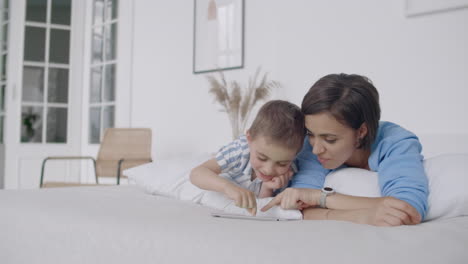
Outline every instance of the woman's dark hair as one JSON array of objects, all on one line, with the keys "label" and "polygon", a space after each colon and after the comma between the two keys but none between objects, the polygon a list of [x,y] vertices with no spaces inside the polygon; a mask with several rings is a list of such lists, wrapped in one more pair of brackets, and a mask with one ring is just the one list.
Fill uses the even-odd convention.
[{"label": "woman's dark hair", "polygon": [[302,102],[302,112],[306,115],[310,115],[328,112],[335,118],[344,125],[357,130],[363,123],[367,124],[368,131],[366,136],[360,141],[359,148],[369,149],[374,141],[377,133],[381,112],[379,102],[379,96],[378,92],[370,80],[366,77],[354,74],[332,74],[325,76],[320,79],[309,89]]}]

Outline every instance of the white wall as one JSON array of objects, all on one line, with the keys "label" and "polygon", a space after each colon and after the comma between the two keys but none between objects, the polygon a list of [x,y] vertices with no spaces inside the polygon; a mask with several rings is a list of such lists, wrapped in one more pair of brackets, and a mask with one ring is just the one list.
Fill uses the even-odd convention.
[{"label": "white wall", "polygon": [[[303,96],[311,85],[324,74],[342,72],[363,74],[372,79],[381,94],[382,119],[396,122],[419,135],[425,146],[425,154],[430,156],[442,152],[468,152],[468,123],[465,117],[468,113],[468,106],[465,102],[468,97],[468,9],[411,18],[405,17],[404,0],[375,1],[371,0],[310,1],[306,0],[245,0],[245,69],[226,72],[227,78],[246,82],[259,66],[270,73],[271,78],[283,83],[283,89],[275,92],[274,97],[289,100],[300,105]],[[135,0],[134,31],[133,87],[131,121],[134,127],[152,127],[154,132],[154,158],[161,158],[195,152],[211,152],[230,140],[230,128],[226,114],[220,112],[208,90],[205,74],[193,75],[192,70],[193,20],[193,1],[169,1]]]}]

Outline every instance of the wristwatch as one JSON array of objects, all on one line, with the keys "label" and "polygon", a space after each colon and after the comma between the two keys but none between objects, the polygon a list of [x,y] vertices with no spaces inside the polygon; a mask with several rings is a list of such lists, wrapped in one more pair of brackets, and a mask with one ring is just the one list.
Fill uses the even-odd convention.
[{"label": "wristwatch", "polygon": [[319,202],[319,207],[322,208],[327,208],[326,205],[326,198],[327,196],[335,194],[335,190],[333,188],[329,187],[323,187],[321,190],[321,194]]}]

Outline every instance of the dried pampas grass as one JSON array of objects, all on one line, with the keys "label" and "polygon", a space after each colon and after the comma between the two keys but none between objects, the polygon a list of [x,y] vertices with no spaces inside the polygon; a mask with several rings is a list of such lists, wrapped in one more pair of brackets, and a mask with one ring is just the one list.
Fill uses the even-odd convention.
[{"label": "dried pampas grass", "polygon": [[233,140],[235,139],[245,132],[246,126],[253,108],[259,101],[264,100],[270,96],[271,90],[281,86],[277,81],[268,81],[268,73],[264,74],[259,83],[257,82],[260,75],[260,68],[258,68],[253,78],[249,78],[247,89],[242,89],[239,83],[236,81],[227,82],[223,71],[218,71],[219,75],[219,80],[213,76],[206,76],[210,85],[209,93],[213,94],[215,101],[221,105],[222,107],[221,111],[227,113],[231,124]]}]

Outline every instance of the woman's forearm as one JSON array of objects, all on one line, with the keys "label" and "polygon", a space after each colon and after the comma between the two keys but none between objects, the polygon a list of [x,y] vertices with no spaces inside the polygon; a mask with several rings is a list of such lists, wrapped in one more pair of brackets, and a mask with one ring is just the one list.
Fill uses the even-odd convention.
[{"label": "woman's forearm", "polygon": [[[358,223],[368,223],[373,217],[371,212],[376,210],[376,208],[386,208],[382,210],[384,211],[390,210],[394,212],[396,211],[392,209],[387,208],[392,207],[401,212],[397,215],[407,223],[419,223],[421,218],[421,217],[415,208],[406,202],[393,197],[367,197],[353,196],[336,193],[337,194],[330,195],[326,197],[326,207],[333,210],[328,215],[334,215],[333,219],[350,221]],[[317,204],[310,204],[313,205],[318,205],[318,201]],[[364,214],[368,214],[366,218]],[[408,217],[412,219],[408,221]],[[315,218],[315,215],[310,216]],[[316,215],[316,212],[312,213]]]},{"label": "woman's forearm", "polygon": [[321,190],[315,189],[292,188],[287,188],[261,209],[264,212],[276,205],[284,209],[294,209],[308,207],[302,211],[305,220],[323,220],[328,219],[348,221],[358,223],[364,223],[374,225],[383,225],[390,226],[416,224],[420,223],[421,217],[416,209],[406,202],[392,197],[384,197],[374,198],[358,197],[340,194],[329,195],[326,200],[326,205],[329,209],[316,208],[320,203]]},{"label": "woman's forearm", "polygon": [[306,209],[302,210],[304,220],[334,220],[347,221],[362,224],[367,224],[379,226],[413,225],[421,222],[421,218],[417,210],[405,202],[392,197],[383,197],[378,204],[373,207],[368,208],[346,209],[326,209],[310,207]]},{"label": "woman's forearm", "polygon": [[307,208],[302,211],[304,220],[334,220],[345,221],[363,224],[366,223],[363,219],[362,209],[348,210],[336,210],[332,209],[312,208]]},{"label": "woman's forearm", "polygon": [[313,208],[307,208],[303,210],[302,209],[303,219],[306,220],[329,220],[328,217],[328,215],[331,210],[332,209]]},{"label": "woman's forearm", "polygon": [[374,207],[382,200],[382,197],[378,197],[374,198],[370,197],[365,197],[353,196],[336,193],[337,194],[331,195],[326,197],[326,207],[332,209],[352,210],[355,209],[362,209]]},{"label": "woman's forearm", "polygon": [[[365,197],[353,196],[337,193],[327,196],[325,200],[326,207],[332,209],[338,209],[347,210],[369,208],[375,207],[376,205],[380,203],[383,197],[371,198],[373,197]],[[316,207],[320,205],[321,190],[319,189],[292,188],[288,191],[293,198],[291,200],[299,200],[309,205],[309,206]]]}]

